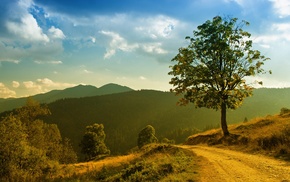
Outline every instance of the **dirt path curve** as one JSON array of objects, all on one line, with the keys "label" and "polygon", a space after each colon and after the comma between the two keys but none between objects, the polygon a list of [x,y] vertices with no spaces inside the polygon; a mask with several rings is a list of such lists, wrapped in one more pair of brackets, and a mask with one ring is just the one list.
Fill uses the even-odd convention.
[{"label": "dirt path curve", "polygon": [[264,156],[258,155],[253,155],[235,151],[230,150],[211,147],[201,146],[181,146],[184,148],[191,150],[199,156],[205,159],[201,163],[201,177],[200,181],[205,182],[220,182],[218,181],[227,182],[264,182],[268,181],[273,182],[290,182],[290,163],[285,162],[272,159]]}]

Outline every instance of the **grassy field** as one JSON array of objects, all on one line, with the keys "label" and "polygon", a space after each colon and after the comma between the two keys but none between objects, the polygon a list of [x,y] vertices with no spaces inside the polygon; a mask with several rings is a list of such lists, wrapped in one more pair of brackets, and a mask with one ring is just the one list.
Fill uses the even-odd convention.
[{"label": "grassy field", "polygon": [[122,181],[128,181],[132,182],[137,181],[195,181],[198,177],[198,157],[190,151],[172,145],[164,144],[153,144],[144,147],[141,151],[126,156],[112,157],[97,161],[93,161],[91,162],[74,164],[63,166],[58,175],[50,179],[52,181]]}]

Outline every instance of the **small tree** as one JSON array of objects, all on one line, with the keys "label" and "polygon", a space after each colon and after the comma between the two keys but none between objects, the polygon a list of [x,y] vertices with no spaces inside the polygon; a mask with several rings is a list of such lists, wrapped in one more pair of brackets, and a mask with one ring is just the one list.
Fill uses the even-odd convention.
[{"label": "small tree", "polygon": [[171,91],[184,96],[180,101],[180,105],[185,105],[190,102],[195,104],[198,107],[204,107],[218,110],[221,109],[221,125],[224,135],[229,135],[226,118],[226,114],[227,108],[231,109],[235,109],[241,105],[244,98],[251,96],[253,87],[246,83],[245,77],[252,76],[261,73],[266,73],[261,67],[268,58],[263,57],[258,50],[252,50],[252,42],[250,39],[251,34],[242,29],[244,25],[250,25],[245,20],[237,24],[237,18],[222,18],[218,16],[211,21],[209,20],[197,27],[197,31],[193,31],[193,37],[186,37],[189,42],[189,46],[185,48],[180,48],[178,54],[171,60],[177,62],[176,65],[172,66],[172,71],[168,73],[173,76],[170,82],[174,87]]},{"label": "small tree", "polygon": [[80,144],[81,150],[82,153],[86,155],[86,160],[91,160],[98,156],[99,155],[105,154],[109,154],[110,152],[108,148],[106,146],[104,140],[105,142],[105,136],[104,128],[103,124],[94,124],[86,127],[86,131]]},{"label": "small tree", "polygon": [[138,140],[137,143],[139,148],[142,148],[143,146],[148,144],[157,142],[158,140],[155,135],[155,130],[151,125],[147,125],[144,129],[141,130],[138,136]]}]

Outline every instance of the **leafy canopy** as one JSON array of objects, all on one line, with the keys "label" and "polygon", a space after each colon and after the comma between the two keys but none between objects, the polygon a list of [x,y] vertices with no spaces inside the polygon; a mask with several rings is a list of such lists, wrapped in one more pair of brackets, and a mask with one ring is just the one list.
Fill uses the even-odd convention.
[{"label": "leafy canopy", "polygon": [[266,73],[262,67],[265,61],[269,59],[264,56],[257,50],[252,50],[252,42],[250,39],[251,34],[241,29],[246,25],[250,25],[247,21],[237,22],[238,18],[222,18],[218,16],[211,21],[209,20],[197,27],[197,30],[193,31],[193,37],[185,37],[189,42],[188,47],[183,47],[179,49],[179,53],[171,60],[177,63],[171,67],[173,70],[168,73],[173,76],[170,82],[174,87],[170,90],[178,94],[184,94],[179,104],[184,105],[190,102],[194,103],[198,107],[203,107],[217,109],[221,109],[221,103],[225,103],[227,108],[234,109],[241,105],[242,101],[247,97],[251,95],[253,87],[245,82],[245,78],[249,76],[254,76],[261,73]]},{"label": "leafy canopy", "polygon": [[105,139],[106,135],[105,136],[104,128],[103,124],[96,124],[96,123],[92,125],[86,127],[86,131],[81,141],[80,145],[82,153],[86,155],[86,159],[89,160],[91,160],[100,155],[107,154],[111,153],[110,152],[110,150],[106,147],[105,143]]}]

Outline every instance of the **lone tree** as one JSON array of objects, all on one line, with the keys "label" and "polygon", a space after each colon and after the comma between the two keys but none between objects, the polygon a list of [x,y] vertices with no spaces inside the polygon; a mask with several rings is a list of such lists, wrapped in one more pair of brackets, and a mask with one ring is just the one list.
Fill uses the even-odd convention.
[{"label": "lone tree", "polygon": [[108,154],[111,152],[110,151],[106,146],[104,141],[106,136],[104,131],[104,127],[103,124],[94,124],[86,127],[86,131],[80,144],[81,150],[82,153],[86,155],[86,160],[91,160],[98,156],[99,155]]},{"label": "lone tree", "polygon": [[[242,29],[244,25],[249,25],[247,21],[237,22],[238,18],[223,18],[217,16],[197,27],[197,30],[193,31],[193,37],[186,37],[189,42],[188,47],[179,49],[179,53],[172,59],[176,64],[170,67],[172,70],[168,74],[173,76],[170,82],[174,88],[170,90],[178,95],[183,93],[183,97],[179,102],[180,105],[185,105],[189,103],[194,103],[196,107],[204,107],[218,110],[221,109],[221,125],[224,136],[229,135],[226,118],[226,114],[227,108],[231,109],[235,109],[240,106],[245,98],[252,95],[253,86],[246,84],[245,77],[252,76],[266,72],[261,68],[265,61],[269,59],[264,56],[257,50],[252,50],[252,42],[250,39],[251,34]],[[262,82],[257,83],[262,84]]]},{"label": "lone tree", "polygon": [[138,140],[137,142],[139,149],[143,147],[143,146],[148,144],[157,142],[158,140],[155,135],[155,130],[151,125],[147,125],[144,129],[141,130],[138,136]]}]

